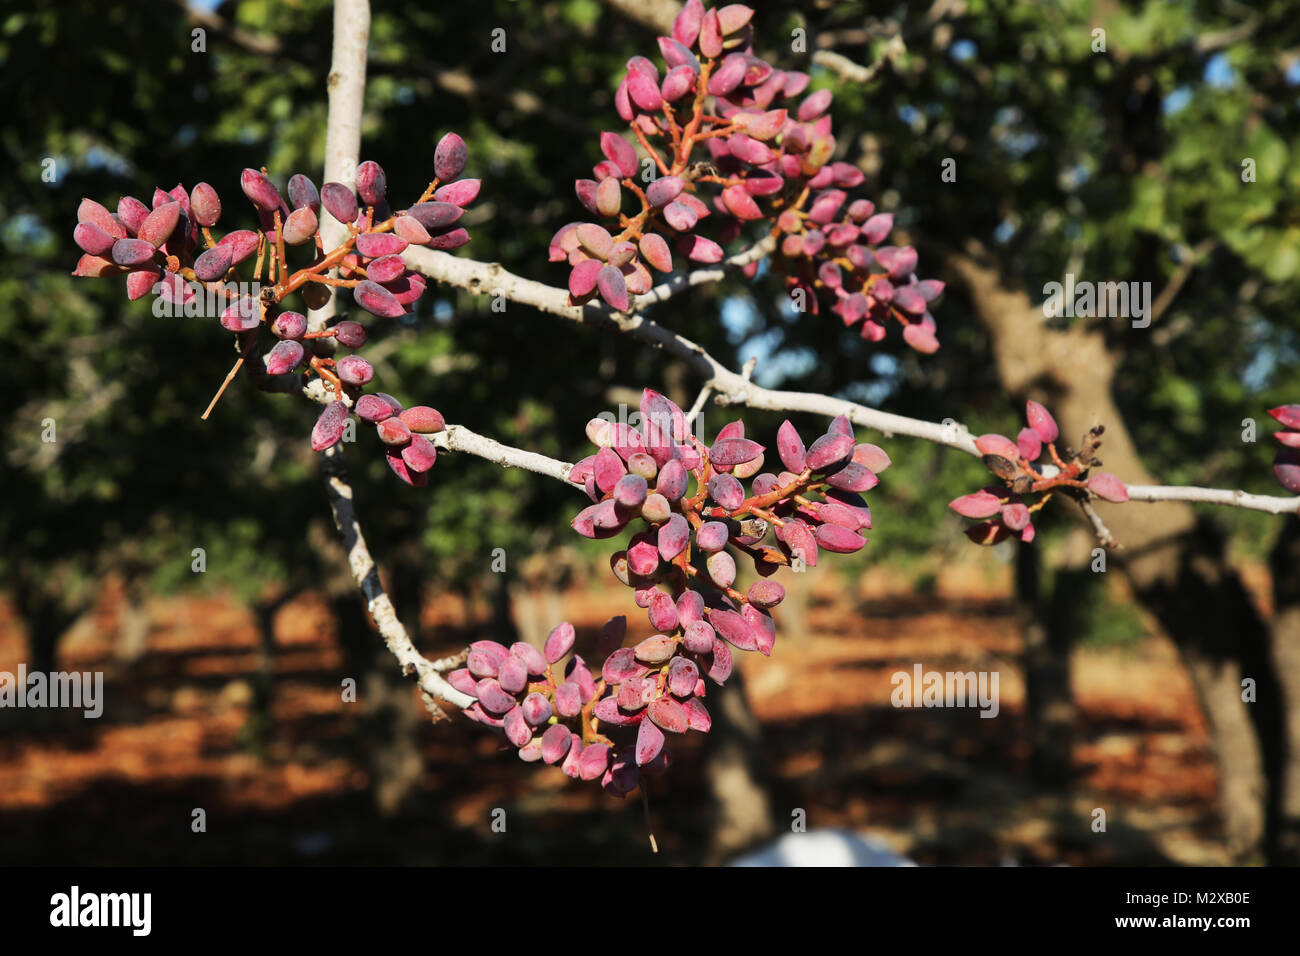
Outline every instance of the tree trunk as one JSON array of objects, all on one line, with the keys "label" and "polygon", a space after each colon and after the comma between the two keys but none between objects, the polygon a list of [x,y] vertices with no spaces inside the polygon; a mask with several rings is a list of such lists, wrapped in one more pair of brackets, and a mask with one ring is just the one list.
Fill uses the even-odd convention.
[{"label": "tree trunk", "polygon": [[[713,722],[705,741],[704,774],[713,798],[711,836],[704,860],[711,865],[719,865],[744,850],[771,839],[774,832],[771,797],[763,770],[760,723],[749,704],[742,673],[736,668],[724,686],[711,688],[705,702]],[[809,574],[802,573],[787,581],[787,596],[776,612],[781,640],[788,642],[806,637],[806,611]],[[686,368],[683,362],[671,362],[665,369],[666,394],[684,410],[693,407],[684,387]],[[703,409],[694,429],[697,434],[703,431]]]},{"label": "tree trunk", "polygon": [[733,672],[726,685],[712,690],[706,700],[713,725],[706,736],[705,775],[714,798],[712,834],[705,861],[716,866],[742,851],[771,838],[774,832],[770,794],[763,778],[761,760],[761,726],[749,706],[742,675],[738,670]]},{"label": "tree trunk", "polygon": [[[57,670],[57,650],[59,642],[78,616],[76,611],[70,610],[56,591],[46,592],[37,581],[21,581],[15,593],[18,612],[23,620],[27,636],[28,655],[26,665],[29,673],[40,672],[48,674]],[[53,708],[43,708],[32,711],[0,711],[0,727],[6,717],[19,721],[29,729],[57,726],[61,712]]]},{"label": "tree trunk", "polygon": [[28,670],[48,673],[57,670],[57,646],[60,639],[78,615],[65,607],[59,595],[45,593],[37,584],[25,582],[16,592],[18,610],[24,622],[27,634],[28,654]]},{"label": "tree trunk", "polygon": [[390,817],[403,811],[412,797],[423,767],[416,740],[421,710],[415,705],[409,680],[403,677],[376,633],[357,593],[334,595],[331,603],[346,661],[346,675],[357,680],[357,704],[360,708],[357,737],[360,755],[369,777],[372,804],[381,816]]},{"label": "tree trunk", "polygon": [[[1063,620],[1052,613],[1054,601],[1044,601],[1041,584],[1041,550],[1032,544],[1018,544],[1015,571],[1015,589],[1017,609],[1025,644],[1023,657],[1031,751],[1029,776],[1036,785],[1048,791],[1064,795],[1071,781],[1073,730],[1076,714],[1070,682],[1070,639]],[[1062,578],[1059,574],[1053,598],[1062,593]]]},{"label": "tree trunk", "polygon": [[512,617],[519,640],[541,649],[551,630],[565,619],[564,591],[573,580],[574,572],[573,558],[566,548],[553,546],[547,536],[542,549],[518,562],[511,573],[497,575],[507,580],[498,583],[508,591],[508,614]]},{"label": "tree trunk", "polygon": [[489,597],[491,604],[491,627],[493,639],[507,647],[520,640],[520,631],[516,626],[512,610],[511,588],[507,574],[491,574],[489,588],[490,592]]},{"label": "tree trunk", "polygon": [[[1153,613],[1180,650],[1211,727],[1219,769],[1221,804],[1228,849],[1239,860],[1259,850],[1265,829],[1265,792],[1269,785],[1280,786],[1284,740],[1276,680],[1269,657],[1269,631],[1234,570],[1224,560],[1222,537],[1186,503],[1097,505],[1097,509],[1123,547],[1107,558],[1128,576],[1138,600]],[[1053,410],[1067,442],[1099,423],[1106,425],[1103,453],[1107,469],[1136,484],[1155,484],[1143,464],[1110,389],[1119,358],[1108,351],[1100,333],[1081,323],[1057,331],[1047,327],[1042,313],[1022,290],[1006,287],[976,243],[969,254],[950,258],[990,338],[999,375],[1008,393],[1016,399],[1035,398]],[[1255,678],[1259,691],[1258,703],[1243,704],[1241,681],[1246,675]]]},{"label": "tree trunk", "polygon": [[270,599],[255,601],[252,609],[258,628],[257,670],[253,677],[253,698],[249,722],[246,728],[246,734],[255,748],[261,751],[272,739],[274,724],[273,711],[275,676],[275,619],[280,609],[294,597],[296,590],[283,591]]},{"label": "tree trunk", "polygon": [[148,592],[146,583],[140,576],[133,576],[124,583],[124,601],[119,622],[114,653],[116,661],[122,668],[130,669],[144,656],[148,648],[148,639],[153,625],[148,606]]},{"label": "tree trunk", "polygon": [[511,606],[514,612],[516,625],[521,641],[540,648],[539,640],[543,641],[547,632],[543,630],[544,612],[540,609],[541,597],[537,590],[529,586],[520,578],[505,584],[509,591]]},{"label": "tree trunk", "polygon": [[[419,745],[420,728],[428,720],[424,709],[416,705],[411,680],[400,673],[383,643],[372,636],[372,667],[369,676],[370,715],[375,726],[377,749],[373,757],[372,782],[377,806],[382,816],[392,816],[411,809],[417,798],[423,763]],[[419,644],[423,603],[422,551],[416,548],[398,550],[394,556],[391,593],[396,613],[413,641]]]}]

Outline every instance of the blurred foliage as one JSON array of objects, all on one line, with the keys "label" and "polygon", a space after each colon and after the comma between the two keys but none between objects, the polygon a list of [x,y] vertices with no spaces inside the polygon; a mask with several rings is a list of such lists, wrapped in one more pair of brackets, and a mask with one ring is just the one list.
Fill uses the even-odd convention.
[{"label": "blurred foliage", "polygon": [[[886,41],[862,35],[863,24],[899,17],[910,52],[865,89],[814,69],[814,84],[833,88],[840,157],[862,162],[870,195],[921,249],[922,275],[942,275],[945,255],[976,239],[1031,293],[1064,274],[1165,285],[1194,246],[1214,242],[1166,315],[1148,331],[1115,326],[1119,397],[1152,469],[1166,480],[1273,492],[1266,407],[1295,400],[1300,246],[1296,22],[1290,3],[1021,3],[972,0],[953,18],[929,20],[929,5],[777,2],[760,7],[758,50],[785,67],[807,66],[809,54],[788,52],[792,28],[863,63],[875,61]],[[241,167],[265,165],[281,183],[295,170],[319,178],[332,17],[328,0],[225,0],[198,53],[190,15],[181,3],[58,1],[0,14],[0,60],[23,85],[0,120],[0,141],[11,172],[0,184],[0,243],[12,268],[0,280],[0,329],[13,350],[4,383],[6,508],[0,523],[0,568],[7,587],[42,589],[73,603],[109,570],[150,577],[155,587],[234,585],[242,597],[314,580],[323,572],[304,532],[327,513],[307,435],[316,410],[299,399],[233,386],[206,423],[198,418],[233,359],[229,335],[210,323],[154,317],[145,302],[127,303],[118,281],[72,280],[74,211],[82,195],[113,205],[123,192],[147,198],[155,185],[213,183],[226,201],[226,225],[250,225],[236,186]],[[395,202],[416,196],[428,180],[434,144],[449,129],[464,135],[484,191],[465,219],[475,239],[462,253],[559,285],[565,270],[546,261],[547,239],[579,214],[571,183],[599,159],[598,130],[616,127],[612,91],[628,56],[655,52],[650,32],[593,0],[444,4],[375,0],[363,153],[384,165]],[[493,312],[490,297],[432,288],[409,319],[376,333],[367,349],[382,389],[505,442],[571,460],[586,454],[583,423],[615,404],[610,391],[657,387],[688,405],[698,385],[652,350],[515,307]],[[760,382],[842,395],[937,421],[952,416],[979,431],[1012,429],[1019,416],[999,390],[983,331],[956,290],[937,306],[942,352],[923,360],[891,337],[873,350],[829,317],[792,316],[778,278],[763,270],[753,283],[738,278],[680,297],[651,315],[736,363],[758,354]],[[447,454],[424,491],[395,483],[365,430],[349,449],[361,515],[380,561],[403,539],[421,541],[431,581],[458,586],[485,579],[495,547],[516,559],[575,540],[566,523],[583,499],[555,482]],[[979,463],[914,441],[874,437],[896,461],[872,497],[876,528],[864,565],[968,547],[946,501],[984,483]],[[1266,546],[1274,521],[1233,512],[1246,548]],[[782,416],[746,414],[751,434],[771,433]],[[1257,444],[1240,442],[1241,421],[1251,417],[1261,426]],[[207,575],[190,573],[192,548],[207,549]],[[728,420],[725,410],[708,409],[706,436]],[[957,183],[939,180],[946,157],[957,159]],[[58,442],[41,442],[43,419],[55,418]],[[490,49],[495,27],[506,29],[506,53]],[[1106,53],[1092,51],[1095,27],[1106,29]],[[1255,160],[1255,183],[1241,182],[1244,158]],[[806,435],[826,423],[792,415]]]}]

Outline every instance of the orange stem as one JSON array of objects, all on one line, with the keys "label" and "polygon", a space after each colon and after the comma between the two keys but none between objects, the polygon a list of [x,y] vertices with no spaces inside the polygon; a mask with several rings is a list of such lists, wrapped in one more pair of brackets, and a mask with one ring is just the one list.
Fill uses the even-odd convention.
[{"label": "orange stem", "polygon": [[234,364],[206,409],[201,416],[201,420],[207,420],[211,412],[222,396],[225,390],[241,368],[245,358],[241,355]]}]

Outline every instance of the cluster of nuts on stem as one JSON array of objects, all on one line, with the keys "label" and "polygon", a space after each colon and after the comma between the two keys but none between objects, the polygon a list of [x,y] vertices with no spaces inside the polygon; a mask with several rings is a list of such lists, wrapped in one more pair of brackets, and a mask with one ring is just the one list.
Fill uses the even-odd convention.
[{"label": "cluster of nuts on stem", "polygon": [[[883,339],[890,318],[902,324],[905,342],[925,354],[939,348],[929,304],[943,292],[943,282],[917,279],[915,248],[885,244],[893,226],[893,214],[879,213],[867,198],[848,202],[848,192],[865,180],[857,166],[833,160],[836,148],[829,111],[833,93],[823,89],[800,99],[810,82],[807,73],[779,70],[752,53],[752,9],[739,3],[707,10],[699,0],[689,0],[674,23],[673,35],[657,39],[667,73],[645,57],[633,57],[615,95],[615,106],[644,155],[624,136],[607,130],[599,140],[605,159],[593,168],[593,177],[575,183],[579,202],[601,221],[567,223],[550,241],[550,260],[570,265],[568,289],[575,305],[598,296],[613,308],[627,312],[634,296],[648,292],[653,285],[651,271],[672,272],[675,252],[696,263],[717,263],[749,223],[762,223],[777,238],[787,287],[797,310],[819,313],[819,298],[833,299],[832,310],[869,342]],[[701,233],[706,218],[714,225],[712,238]],[[752,278],[758,265],[751,262],[744,270]]]},{"label": "cluster of nuts on stem", "polygon": [[1274,433],[1274,437],[1281,445],[1275,456],[1273,467],[1275,476],[1280,483],[1291,492],[1300,494],[1300,404],[1291,404],[1269,409],[1269,414],[1284,426],[1283,430]]},{"label": "cluster of nuts on stem", "polygon": [[[229,383],[246,363],[259,385],[270,388],[282,377],[299,375],[303,385],[318,377],[329,402],[312,431],[312,448],[325,449],[342,438],[350,413],[375,426],[391,469],[407,483],[424,485],[437,454],[424,435],[443,430],[442,415],[424,405],[406,409],[385,393],[360,394],[374,376],[373,366],[357,353],[335,358],[338,345],[355,351],[366,345],[367,329],[357,321],[341,319],[313,330],[305,313],[282,308],[287,297],[299,292],[308,309],[321,309],[340,288],[350,289],[356,306],[373,315],[391,319],[411,312],[427,286],[424,277],[407,269],[401,254],[410,244],[451,251],[469,241],[469,233],[458,224],[466,206],[479,194],[479,179],[460,179],[469,154],[460,136],[450,132],[439,141],[434,155],[434,177],[415,204],[396,213],[388,206],[386,174],[377,162],[365,161],[356,168],[355,188],[329,181],[320,190],[305,174],[294,174],[286,183],[287,200],[264,170],[244,169],[239,185],[257,213],[259,229],[237,229],[217,238],[212,231],[222,217],[222,203],[214,187],[201,182],[189,193],[180,184],[170,191],[155,190],[151,209],[132,196],[122,197],[115,213],[90,198],[82,201],[73,238],[84,252],[73,275],[98,277],[125,274],[128,299],[154,294],[162,305],[186,315],[203,315],[208,307],[224,328],[236,334],[239,357],[203,417],[207,416]],[[321,227],[324,215],[344,226],[347,234],[337,246],[325,250]],[[262,352],[261,329],[267,328],[276,343]],[[301,246],[309,260],[295,268],[290,261]]]},{"label": "cluster of nuts on stem", "polygon": [[[767,449],[747,437],[739,419],[722,428],[710,447],[692,434],[683,411],[664,395],[646,389],[635,424],[593,418],[586,431],[598,451],[576,463],[569,476],[594,502],[575,517],[572,527],[587,538],[612,538],[639,527],[610,558],[614,576],[630,589],[654,633],[625,648],[626,620],[620,616],[607,624],[592,659],[604,661],[595,673],[576,655],[559,677],[555,668],[574,646],[574,629],[567,621],[556,628],[541,654],[524,644],[509,649],[485,641],[473,648],[465,668],[448,675],[451,684],[476,699],[469,716],[502,730],[524,759],[558,763],[573,777],[601,780],[606,790],[621,797],[635,787],[640,771],[665,766],[665,735],[708,730],[711,720],[704,703],[708,680],[721,685],[732,674],[734,650],[772,654],[777,632],[771,610],[784,599],[785,589],[770,577],[784,566],[815,567],[820,552],[853,553],[864,546],[872,515],[860,494],[874,487],[890,461],[882,448],[855,442],[849,421],[841,416],[808,447],[788,420],[777,432],[777,451],[782,470],[764,470]],[[737,555],[750,560],[757,577],[744,591],[737,587]]]},{"label": "cluster of nuts on stem", "polygon": [[[1111,473],[1091,471],[1103,464],[1095,457],[1105,426],[1096,426],[1083,438],[1080,450],[1055,447],[1060,431],[1052,415],[1039,403],[1029,400],[1026,407],[1028,426],[1020,431],[1015,441],[998,434],[984,434],[974,441],[986,467],[1002,482],[954,499],[949,506],[959,514],[972,519],[987,519],[966,529],[967,536],[977,544],[992,545],[1015,535],[1025,542],[1031,542],[1036,534],[1032,518],[1057,492],[1086,498],[1091,495],[1113,502],[1128,501],[1128,492],[1122,481]],[[1045,451],[1049,460],[1039,461]]]}]

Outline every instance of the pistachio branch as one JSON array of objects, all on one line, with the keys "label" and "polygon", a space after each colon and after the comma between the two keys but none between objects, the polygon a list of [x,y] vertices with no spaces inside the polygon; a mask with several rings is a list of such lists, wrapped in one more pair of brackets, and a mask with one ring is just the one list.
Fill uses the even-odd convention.
[{"label": "pistachio branch", "polygon": [[[383,587],[356,514],[341,443],[324,452],[322,469],[331,510],[346,553],[349,568],[380,634],[406,675],[414,675],[423,693],[425,704],[435,722],[447,716],[436,701],[440,699],[465,709],[474,699],[451,686],[441,674],[455,665],[458,655],[435,662],[424,657],[414,646]],[[370,15],[369,0],[335,0],[333,54],[330,77],[325,166],[326,179],[352,183],[359,153]],[[351,230],[326,215],[320,226],[327,245],[336,247],[346,240]],[[324,309],[313,311],[309,319],[311,331],[319,331],[334,313],[334,295]],[[308,396],[326,402],[341,393],[327,396],[318,377],[303,389]],[[292,388],[294,375],[277,376]],[[257,361],[251,362],[253,369],[265,373]]]},{"label": "pistachio branch", "polygon": [[[421,689],[432,698],[444,700],[463,708],[472,704],[474,699],[450,686],[442,675],[449,662],[456,660],[456,655],[439,662],[430,661],[415,648],[380,581],[376,564],[368,549],[353,503],[353,491],[348,479],[342,444],[338,443],[324,452],[322,469],[326,477],[326,487],[332,513],[346,552],[350,571],[385,644],[400,664],[405,675],[414,675]],[[435,721],[447,717],[435,703],[429,707]]]},{"label": "pistachio branch", "polygon": [[[370,0],[336,0],[334,7],[332,59],[327,81],[328,103],[324,170],[324,182],[334,181],[353,187],[359,158],[366,78],[367,51],[370,29]],[[324,210],[320,220],[320,232],[325,248],[335,249],[346,241],[350,231],[347,224],[339,223]],[[319,331],[335,313],[335,297],[331,296],[322,308],[311,310],[308,315],[309,331]]]},{"label": "pistachio branch", "polygon": [[[501,295],[507,300],[580,324],[610,326],[686,362],[704,381],[718,405],[738,405],[761,410],[810,413],[830,417],[844,414],[853,424],[879,432],[886,437],[900,435],[917,438],[981,457],[969,428],[952,420],[939,423],[906,417],[824,394],[768,389],[754,384],[746,375],[731,370],[696,343],[644,317],[640,310],[650,305],[664,303],[688,289],[720,280],[731,271],[765,257],[775,246],[775,236],[770,236],[714,266],[679,274],[634,299],[632,313],[618,312],[599,302],[572,305],[568,291],[516,275],[496,263],[487,263],[413,246],[402,253],[409,267],[436,281],[477,294]],[[1237,490],[1168,486],[1130,486],[1130,501],[1183,501],[1229,506],[1277,514],[1300,513],[1300,498],[1249,494]],[[547,466],[557,471],[564,463],[552,462]],[[467,453],[478,454],[474,447],[465,447]]]}]

